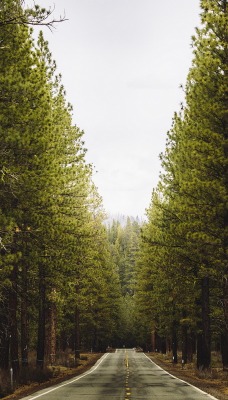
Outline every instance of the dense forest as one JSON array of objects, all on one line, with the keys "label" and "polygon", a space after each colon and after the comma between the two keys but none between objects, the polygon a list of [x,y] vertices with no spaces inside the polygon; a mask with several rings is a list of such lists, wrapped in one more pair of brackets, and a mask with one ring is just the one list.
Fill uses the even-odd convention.
[{"label": "dense forest", "polygon": [[36,43],[33,37],[32,25],[52,25],[51,12],[39,7],[27,9],[22,0],[1,0],[0,11],[0,281],[0,387],[3,393],[9,382],[9,370],[13,371],[15,383],[35,363],[37,371],[56,363],[60,353],[71,351],[76,361],[82,351],[103,352],[107,347],[140,346],[146,351],[171,352],[174,362],[178,361],[180,351],[184,364],[195,359],[197,368],[206,369],[210,367],[212,349],[221,352],[223,367],[228,369],[228,263],[227,256],[228,226],[227,193],[228,179],[227,162],[228,148],[227,125],[227,61],[228,55],[227,0],[201,0],[201,26],[192,38],[193,60],[184,86],[185,100],[179,112],[175,113],[164,152],[161,156],[162,171],[157,187],[153,191],[145,222],[128,217],[124,225],[115,219],[107,225],[101,197],[93,182],[93,166],[87,163],[83,131],[72,123],[72,106],[66,101],[66,94],[47,43],[41,31]]},{"label": "dense forest", "polygon": [[201,17],[202,24],[192,39],[194,56],[184,89],[185,93],[185,101],[180,112],[174,115],[172,126],[167,136],[166,148],[161,157],[163,170],[157,188],[153,191],[151,203],[147,212],[148,222],[143,228],[140,252],[136,301],[145,315],[153,333],[153,347],[165,352],[168,346],[172,349],[174,362],[177,362],[177,350],[180,343],[182,348],[182,358],[185,362],[192,359],[192,354],[197,351],[197,367],[202,369],[209,368],[211,361],[211,349],[221,349],[224,369],[228,367],[228,261],[227,257],[228,231],[228,211],[227,206],[228,172],[227,97],[228,77],[227,73],[228,47],[227,1],[201,1],[202,10]]}]

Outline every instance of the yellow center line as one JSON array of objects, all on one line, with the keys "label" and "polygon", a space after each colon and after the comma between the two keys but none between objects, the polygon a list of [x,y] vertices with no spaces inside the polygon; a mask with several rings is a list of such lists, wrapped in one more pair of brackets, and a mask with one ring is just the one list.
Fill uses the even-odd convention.
[{"label": "yellow center line", "polygon": [[125,359],[126,367],[129,368],[129,364],[128,355],[127,351],[125,349],[125,355],[126,353]]},{"label": "yellow center line", "polygon": [[129,371],[129,360],[127,351],[125,348],[125,357],[126,373],[126,381],[125,386],[126,384],[125,393],[125,400],[130,400],[131,393],[131,389],[129,388],[129,384],[128,380],[130,372]]}]

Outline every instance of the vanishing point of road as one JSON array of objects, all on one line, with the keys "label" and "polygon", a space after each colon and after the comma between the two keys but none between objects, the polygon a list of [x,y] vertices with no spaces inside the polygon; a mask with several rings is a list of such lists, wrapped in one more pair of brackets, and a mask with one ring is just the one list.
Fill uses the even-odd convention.
[{"label": "vanishing point of road", "polygon": [[125,400],[207,400],[211,399],[218,400],[214,397],[209,395],[183,381],[176,378],[165,371],[158,366],[148,357],[143,353],[138,353],[130,349],[119,349],[114,353],[105,353],[100,359],[90,370],[83,374],[53,387],[39,391],[31,395],[25,397],[21,400]]}]

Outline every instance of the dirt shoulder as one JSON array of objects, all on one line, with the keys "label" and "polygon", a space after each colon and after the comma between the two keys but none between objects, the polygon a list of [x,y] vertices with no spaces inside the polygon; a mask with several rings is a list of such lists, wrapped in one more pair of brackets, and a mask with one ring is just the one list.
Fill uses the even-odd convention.
[{"label": "dirt shoulder", "polygon": [[24,397],[31,394],[35,393],[36,391],[44,389],[62,382],[77,376],[85,372],[91,368],[102,355],[101,353],[95,353],[91,354],[86,354],[87,360],[80,360],[80,365],[74,368],[67,368],[59,366],[53,367],[55,371],[56,375],[47,381],[40,383],[32,382],[27,385],[22,385],[16,389],[14,393],[3,398],[5,400],[19,400]]},{"label": "dirt shoulder", "polygon": [[173,364],[171,360],[166,359],[163,355],[155,353],[148,353],[147,355],[158,365],[171,374],[193,385],[211,395],[220,400],[228,400],[228,373],[219,368],[215,368],[210,371],[206,372],[202,372],[197,371],[194,365],[190,364],[183,367],[179,364]]}]

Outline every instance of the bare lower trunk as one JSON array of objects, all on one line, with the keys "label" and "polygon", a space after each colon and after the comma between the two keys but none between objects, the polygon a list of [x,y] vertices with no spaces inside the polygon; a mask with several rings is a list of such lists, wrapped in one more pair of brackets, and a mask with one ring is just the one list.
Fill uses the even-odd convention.
[{"label": "bare lower trunk", "polygon": [[173,363],[175,363],[176,364],[178,360],[177,355],[177,326],[176,321],[173,321],[172,332],[172,347]]},{"label": "bare lower trunk", "polygon": [[189,342],[188,337],[188,327],[185,325],[183,325],[182,328],[182,363],[185,364],[187,363],[188,359],[188,346]]},{"label": "bare lower trunk", "polygon": [[21,301],[21,352],[22,366],[27,368],[28,364],[28,303],[27,305],[28,300],[27,269],[26,265],[23,265],[22,274],[22,279],[21,286],[22,284]]},{"label": "bare lower trunk", "polygon": [[9,369],[9,322],[8,301],[8,294],[6,294],[4,290],[2,296],[3,298],[0,304],[0,369],[5,370]]},{"label": "bare lower trunk", "polygon": [[79,323],[79,310],[77,306],[76,305],[75,314],[75,358],[80,358],[80,340]]},{"label": "bare lower trunk", "polygon": [[156,350],[154,350],[160,353],[165,354],[166,354],[167,350],[167,341],[165,337],[163,337],[159,336],[156,332]]},{"label": "bare lower trunk", "polygon": [[209,277],[204,277],[201,282],[201,322],[199,327],[199,331],[197,337],[197,369],[209,369],[211,362],[211,346],[210,323],[210,318],[209,295]]},{"label": "bare lower trunk", "polygon": [[224,369],[228,369],[228,281],[225,277],[224,279],[223,284],[223,306],[224,314],[225,326],[224,331],[221,338],[221,347],[222,357],[223,367]]},{"label": "bare lower trunk", "polygon": [[17,315],[18,303],[17,287],[18,273],[18,267],[15,265],[12,272],[11,277],[12,286],[9,292],[9,334],[10,358],[10,362],[13,369],[13,371],[15,379],[17,379],[19,371],[19,360],[18,337]]},{"label": "bare lower trunk", "polygon": [[226,330],[225,329],[221,336],[221,350],[222,358],[223,368],[224,370],[228,370],[228,331]]},{"label": "bare lower trunk", "polygon": [[152,331],[151,336],[151,351],[154,352],[156,351],[156,331],[154,331],[156,330]]},{"label": "bare lower trunk", "polygon": [[49,302],[49,305],[46,314],[46,342],[45,351],[46,357],[49,363],[49,364],[53,365],[56,361],[56,333],[57,315],[57,311],[55,302],[54,300]]},{"label": "bare lower trunk", "polygon": [[193,360],[193,354],[196,354],[196,338],[195,333],[191,332],[188,335],[188,340],[187,355],[187,359],[190,364]]},{"label": "bare lower trunk", "polygon": [[42,264],[39,269],[39,309],[38,326],[38,330],[37,351],[37,366],[41,368],[41,370],[44,366],[45,346],[45,295],[45,291],[44,272]]}]

